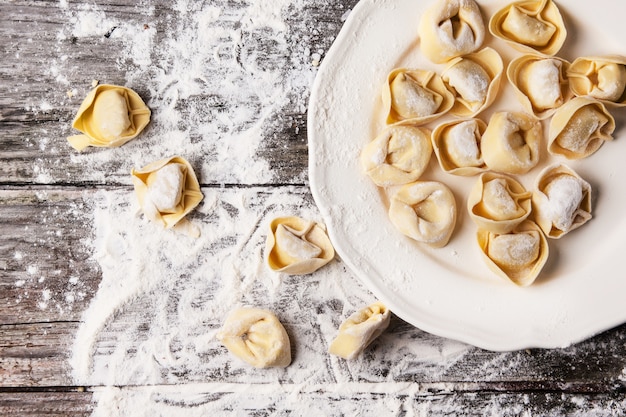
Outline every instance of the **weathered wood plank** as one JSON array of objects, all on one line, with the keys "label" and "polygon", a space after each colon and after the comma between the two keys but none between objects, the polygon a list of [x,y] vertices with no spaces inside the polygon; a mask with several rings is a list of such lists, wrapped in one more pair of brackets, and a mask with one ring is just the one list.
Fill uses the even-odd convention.
[{"label": "weathered wood plank", "polygon": [[0,392],[0,415],[8,417],[16,417],[20,416],[29,417],[41,416],[54,417],[69,417],[90,416],[93,409],[92,398],[92,393],[88,392]]}]

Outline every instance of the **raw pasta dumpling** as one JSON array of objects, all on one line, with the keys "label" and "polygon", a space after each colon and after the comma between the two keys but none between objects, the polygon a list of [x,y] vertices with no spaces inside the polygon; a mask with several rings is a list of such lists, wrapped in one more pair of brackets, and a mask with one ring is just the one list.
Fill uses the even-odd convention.
[{"label": "raw pasta dumpling", "polygon": [[391,221],[398,230],[405,235],[415,240],[429,245],[433,247],[442,247],[447,244],[452,234],[456,221],[456,205],[454,196],[448,187],[441,183],[433,181],[418,181],[400,187],[392,192],[390,198],[389,216]]},{"label": "raw pasta dumpling", "polygon": [[422,174],[428,165],[432,154],[432,148],[429,130],[421,127],[397,125],[386,126],[375,139],[366,145],[361,154],[361,163],[365,171],[376,185],[383,187],[408,183],[417,180]]},{"label": "raw pasta dumpling", "polygon": [[548,143],[548,151],[552,154],[560,155],[572,160],[585,158],[596,152],[604,142],[611,141],[615,126],[615,121],[613,117],[601,102],[585,97],[576,97],[565,104],[554,114],[549,126]]},{"label": "raw pasta dumpling", "polygon": [[597,57],[580,57],[573,61],[567,72],[570,87],[573,93],[577,96],[589,96],[610,105],[620,106],[626,106],[626,57],[614,55],[609,56]]},{"label": "raw pasta dumpling", "polygon": [[454,175],[470,176],[478,174],[486,169],[480,149],[480,144],[482,135],[486,129],[487,125],[484,121],[475,118],[455,120],[441,124],[433,131],[432,136],[433,147],[440,166],[444,171]]},{"label": "raw pasta dumpling", "polygon": [[456,102],[450,111],[452,115],[463,117],[472,117],[484,110],[492,104],[496,97],[499,87],[502,72],[504,67],[500,56],[493,48],[484,48],[483,50],[451,60],[442,74],[443,81],[456,95]]},{"label": "raw pasta dumpling", "polygon": [[420,19],[418,31],[421,49],[426,57],[435,63],[443,63],[453,58],[471,53],[477,50],[482,46],[485,35],[485,26],[479,6],[474,0],[437,0],[427,9]]},{"label": "raw pasta dumpling", "polygon": [[149,164],[139,169],[132,169],[131,174],[133,183],[140,207],[148,219],[161,223],[168,229],[180,223],[186,215],[202,201],[203,197],[198,181],[192,167],[188,161],[179,156],[160,160]]},{"label": "raw pasta dumpling", "polygon": [[448,90],[440,76],[433,71],[399,68],[390,72],[383,89],[382,101],[387,113],[387,123],[391,124],[400,122],[413,125],[419,125],[427,123],[448,112],[454,104],[454,95]]},{"label": "raw pasta dumpling", "polygon": [[523,51],[533,50],[542,54],[551,56],[557,53],[563,45],[567,36],[567,32],[559,9],[552,0],[524,0],[511,3],[494,14],[490,20],[489,25],[490,32],[496,37],[506,41],[516,48]]},{"label": "raw pasta dumpling", "polygon": [[256,308],[239,308],[230,312],[221,328],[216,335],[217,339],[233,354],[240,359],[257,368],[280,367],[287,367],[291,362],[291,351],[289,338],[283,326],[273,312],[268,310]]},{"label": "raw pasta dumpling", "polygon": [[544,119],[550,116],[572,96],[566,74],[569,63],[562,59],[554,57],[544,57],[536,55],[524,55],[510,62],[507,71],[507,77],[514,88],[517,96],[526,111],[533,114],[540,119]]},{"label": "raw pasta dumpling", "polygon": [[538,164],[540,155],[540,146],[542,139],[543,131],[541,123],[531,115],[519,112],[508,112],[504,111],[493,114],[482,137],[481,144],[481,150],[485,163],[489,169],[510,174],[522,174],[527,172]]},{"label": "raw pasta dumpling", "polygon": [[94,88],[84,99],[71,126],[84,134],[71,136],[67,138],[71,146],[80,151],[89,146],[102,147],[119,147],[137,136],[149,122],[151,112],[139,95],[130,88],[113,85],[102,84]]},{"label": "raw pasta dumpling", "polygon": [[498,275],[522,287],[532,284],[543,268],[548,258],[549,252],[549,247],[546,239],[540,228],[533,221],[525,220],[512,231],[508,233],[501,234],[479,229],[477,233],[477,240],[485,261],[489,268]]},{"label": "raw pasta dumpling", "polygon": [[470,216],[479,228],[495,233],[501,234],[510,232],[528,217],[532,210],[531,197],[532,193],[526,190],[523,185],[513,178],[505,175],[491,172],[482,173],[468,196],[467,205]]},{"label": "raw pasta dumpling", "polygon": [[332,260],[335,255],[334,249],[323,225],[294,216],[275,218],[270,222],[265,251],[267,262],[270,268],[275,271],[293,275],[302,275],[312,273]]},{"label": "raw pasta dumpling", "polygon": [[340,325],[338,334],[329,346],[329,353],[347,359],[353,359],[357,356],[381,334],[388,327],[391,315],[389,310],[380,302],[376,302],[352,314]]},{"label": "raw pasta dumpling", "polygon": [[537,223],[548,237],[558,239],[573,230],[581,226],[591,219],[591,185],[579,176],[575,171],[563,164],[559,164],[544,169],[537,178],[535,190],[532,199]]}]

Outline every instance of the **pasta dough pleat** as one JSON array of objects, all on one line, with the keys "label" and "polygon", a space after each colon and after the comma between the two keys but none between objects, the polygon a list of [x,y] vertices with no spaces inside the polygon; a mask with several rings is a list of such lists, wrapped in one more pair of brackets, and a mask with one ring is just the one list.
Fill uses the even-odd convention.
[{"label": "pasta dough pleat", "polygon": [[433,148],[437,157],[440,167],[446,172],[454,175],[467,176],[475,175],[486,170],[486,166],[483,160],[480,148],[480,144],[482,136],[487,126],[485,122],[479,119],[472,118],[456,120],[440,124],[432,133],[432,138]]},{"label": "pasta dough pleat", "polygon": [[588,96],[599,100],[608,105],[620,107],[626,106],[626,57],[614,55],[602,56],[580,57],[573,61],[567,72],[572,92],[577,96]]}]

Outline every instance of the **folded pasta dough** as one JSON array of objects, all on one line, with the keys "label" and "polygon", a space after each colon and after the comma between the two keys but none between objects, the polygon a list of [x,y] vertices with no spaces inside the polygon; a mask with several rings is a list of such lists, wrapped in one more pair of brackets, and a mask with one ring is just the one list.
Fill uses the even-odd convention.
[{"label": "folded pasta dough", "polygon": [[134,138],[142,131],[149,122],[151,112],[138,94],[129,88],[120,86],[103,84],[92,89],[82,103],[71,126],[84,134],[67,137],[70,145],[79,151],[89,146],[102,147],[117,147],[122,145]]},{"label": "folded pasta dough", "polygon": [[275,314],[268,310],[253,308],[239,308],[230,312],[221,328],[216,335],[217,339],[233,354],[240,359],[257,368],[280,367],[287,367],[291,362],[291,354],[290,341],[287,333]]},{"label": "folded pasta dough", "polygon": [[489,24],[489,30],[496,37],[508,42],[517,49],[523,51],[532,51],[551,56],[556,54],[564,44],[567,34],[561,13],[555,3],[551,0],[523,0],[511,3],[498,11],[491,18]]},{"label": "folded pasta dough", "polygon": [[602,103],[596,100],[586,97],[575,97],[556,111],[550,122],[548,137],[548,151],[552,154],[560,155],[572,160],[585,158],[596,152],[604,142],[613,140],[613,133],[615,129],[615,120]]},{"label": "folded pasta dough", "polygon": [[432,71],[416,69],[397,68],[389,73],[383,88],[382,97],[383,107],[387,114],[387,124],[400,123],[414,125],[423,125],[441,116],[449,111],[455,103],[454,95],[448,89],[439,75]]},{"label": "folded pasta dough", "polygon": [[523,185],[513,178],[505,175],[493,172],[486,172],[481,175],[470,192],[467,201],[467,206],[470,216],[479,228],[495,233],[501,234],[510,232],[528,217],[532,210],[531,199],[532,193],[526,190]]},{"label": "folded pasta dough", "polygon": [[504,234],[494,233],[480,228],[477,233],[477,240],[485,261],[489,268],[498,275],[522,287],[527,286],[533,283],[543,268],[548,258],[549,252],[549,247],[546,239],[540,228],[533,221],[525,220],[512,231]]},{"label": "folded pasta dough", "polygon": [[524,110],[540,119],[546,119],[551,115],[572,96],[566,73],[570,63],[560,58],[535,55],[524,55],[512,60],[507,69],[507,76],[515,91],[517,97],[523,106]]},{"label": "folded pasta dough", "polygon": [[581,226],[591,219],[591,185],[583,179],[571,168],[563,164],[546,167],[538,176],[532,198],[536,222],[546,235],[551,238],[558,239],[573,230]]},{"label": "folded pasta dough", "polygon": [[132,169],[131,175],[135,191],[140,207],[148,219],[161,223],[165,228],[171,228],[179,222],[202,201],[203,197],[198,181],[192,167],[188,161],[178,155],[151,163],[139,169]]},{"label": "folded pasta dough", "polygon": [[573,61],[567,72],[570,88],[576,96],[588,96],[601,101],[605,104],[622,107],[626,105],[626,56],[609,55],[603,56],[580,57]]},{"label": "folded pasta dough", "polygon": [[456,94],[456,101],[449,114],[462,117],[473,117],[490,106],[496,98],[503,69],[503,63],[499,54],[493,48],[485,48],[477,52],[452,59],[442,73],[442,79],[449,89]]},{"label": "folded pasta dough", "polygon": [[353,359],[357,356],[381,334],[388,326],[390,322],[390,311],[380,302],[376,302],[352,314],[340,325],[338,334],[331,343],[329,349],[329,353],[349,360]]},{"label": "folded pasta dough", "polygon": [[383,129],[375,139],[366,145],[361,154],[361,163],[365,171],[376,185],[383,187],[408,183],[417,180],[428,166],[432,153],[432,148],[429,130],[421,127],[394,125],[390,125]]},{"label": "folded pasta dough", "polygon": [[489,169],[505,173],[516,174],[522,174],[527,172],[538,164],[540,155],[540,148],[543,132],[541,123],[531,115],[519,112],[508,112],[504,111],[493,114],[482,137],[481,144],[481,150],[485,163]]},{"label": "folded pasta dough", "polygon": [[443,123],[436,127],[432,134],[432,138],[433,148],[438,160],[440,167],[446,172],[454,175],[467,176],[475,175],[486,170],[486,166],[483,160],[480,148],[480,144],[482,136],[487,126],[485,122],[479,119],[473,118],[467,119],[458,119]]},{"label": "folded pasta dough", "polygon": [[332,260],[335,255],[334,249],[327,235],[323,225],[293,216],[275,218],[270,222],[265,251],[267,263],[272,270],[293,275],[302,275],[311,273],[320,268]]},{"label": "folded pasta dough", "polygon": [[435,63],[443,63],[453,58],[471,53],[479,49],[484,41],[485,33],[485,26],[479,6],[474,0],[437,0],[426,10],[420,19],[418,30],[421,50],[428,59]]},{"label": "folded pasta dough", "polygon": [[419,181],[401,186],[396,190],[392,191],[390,198],[389,216],[392,223],[403,234],[419,242],[425,243],[433,247],[442,247],[447,244],[453,232],[456,221],[456,204],[454,196],[450,189],[441,183],[433,181]]}]

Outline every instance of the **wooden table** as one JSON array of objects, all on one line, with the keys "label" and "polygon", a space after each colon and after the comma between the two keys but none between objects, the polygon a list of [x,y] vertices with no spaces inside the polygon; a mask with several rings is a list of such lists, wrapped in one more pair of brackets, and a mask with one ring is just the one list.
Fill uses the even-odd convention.
[{"label": "wooden table", "polygon": [[[260,32],[235,31],[245,5],[225,0],[201,3],[145,0],[133,6],[124,1],[23,1],[3,1],[0,5],[0,160],[0,416],[44,415],[49,416],[90,415],[95,408],[116,405],[92,401],[105,384],[82,385],[73,378],[69,357],[84,313],[97,292],[103,273],[94,253],[94,218],[97,196],[132,195],[129,169],[142,163],[140,155],[159,134],[157,122],[147,129],[144,146],[139,138],[116,151],[88,150],[82,160],[64,139],[73,132],[69,124],[93,80],[133,87],[153,109],[155,121],[165,100],[151,95],[156,91],[152,79],[136,76],[144,63],[129,59],[130,35],[151,30],[149,55],[158,64],[163,44],[177,35],[183,16],[200,15],[212,6],[220,11],[226,33],[239,33],[239,53],[256,51],[272,71],[302,69],[310,75],[340,29],[346,13],[357,0],[326,0],[298,1],[283,10],[285,47],[279,48]],[[164,367],[161,377],[148,383],[162,390],[204,392],[202,406],[218,415],[286,415],[300,403],[326,406],[327,414],[365,415],[379,407],[399,415],[537,415],[605,416],[626,414],[626,329],[624,325],[564,349],[532,349],[514,352],[491,352],[432,336],[394,317],[389,329],[353,366],[339,363],[325,352],[325,342],[334,335],[325,334],[312,341],[323,369],[310,379],[298,373],[307,366],[301,363],[287,373],[264,373],[238,364],[228,369],[216,368],[206,374]],[[268,201],[290,196],[294,213],[316,211],[307,184],[307,144],[306,109],[307,83],[300,97],[273,111],[262,131],[263,142],[256,154],[270,166],[271,175],[209,177],[213,154],[192,154],[191,162],[199,169],[203,193],[213,202],[228,202],[241,193],[273,197],[258,200],[253,208],[261,224],[274,215]],[[306,295],[299,281],[283,278],[276,295],[286,304],[299,302],[305,317],[324,314],[336,325],[370,296],[338,259],[331,266],[362,297],[350,302],[350,295],[338,298],[333,294]],[[140,313],[150,306],[148,299],[128,304],[125,313],[116,315],[97,338],[94,354],[106,363],[125,324],[137,325],[137,341],[148,338],[150,318]],[[203,106],[222,110],[230,104],[219,101],[219,91],[208,91],[206,96],[179,97],[175,105],[186,122],[190,113]],[[204,208],[191,215],[191,220],[202,223],[211,215],[217,224],[228,221],[229,210],[211,211],[206,200]],[[125,393],[146,388],[140,375],[118,384],[120,407]],[[226,233],[221,247],[245,245],[245,235]],[[287,330],[297,342],[307,330],[287,320]],[[231,396],[266,399],[244,407],[228,400]],[[205,359],[228,353],[214,340]],[[216,317],[204,324],[213,333],[224,317]],[[206,62],[208,73],[219,72],[219,63]],[[88,17],[99,26],[81,27],[81,19]],[[96,160],[97,170],[84,163]],[[191,401],[179,406],[192,410]],[[270,306],[281,309],[276,298]],[[313,286],[315,274],[305,282]]]}]

